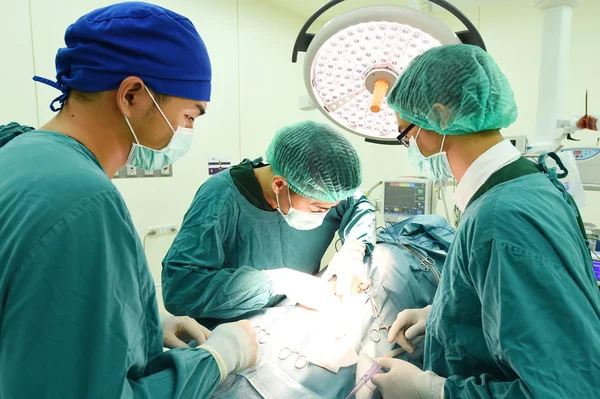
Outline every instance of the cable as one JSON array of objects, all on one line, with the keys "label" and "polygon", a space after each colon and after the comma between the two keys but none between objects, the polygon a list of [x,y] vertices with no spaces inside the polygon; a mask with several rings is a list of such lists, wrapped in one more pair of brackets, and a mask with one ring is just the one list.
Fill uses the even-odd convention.
[{"label": "cable", "polygon": [[339,239],[335,242],[334,247],[336,252],[339,252],[339,250],[337,246],[339,242],[340,244],[341,240],[342,239]]},{"label": "cable", "polygon": [[383,181],[380,181],[378,182],[370,188],[369,188],[365,194],[366,197],[370,197],[369,196],[372,192],[374,189],[383,184]]},{"label": "cable", "polygon": [[153,229],[146,234],[143,239],[143,248],[145,252],[146,237],[147,238],[149,236],[158,234],[157,233],[156,230]]}]

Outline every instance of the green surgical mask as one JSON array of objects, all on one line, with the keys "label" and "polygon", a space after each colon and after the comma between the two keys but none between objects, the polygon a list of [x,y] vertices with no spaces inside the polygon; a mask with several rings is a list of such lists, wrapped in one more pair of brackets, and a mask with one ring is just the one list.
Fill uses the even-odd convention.
[{"label": "green surgical mask", "polygon": [[446,136],[444,135],[441,147],[440,152],[426,158],[420,151],[417,144],[417,140],[421,130],[420,128],[414,139],[412,136],[409,141],[408,157],[411,164],[421,175],[429,179],[436,180],[446,180],[454,177],[453,176],[446,152],[442,151]]},{"label": "green surgical mask", "polygon": [[146,170],[160,170],[172,164],[186,154],[191,147],[193,140],[194,132],[192,128],[186,128],[179,126],[175,131],[172,126],[155,100],[153,96],[146,86],[145,87],[147,92],[163,117],[173,132],[173,135],[169,143],[163,149],[157,150],[141,145],[127,117],[125,119],[135,140],[132,147],[126,162],[127,166],[134,166]]}]

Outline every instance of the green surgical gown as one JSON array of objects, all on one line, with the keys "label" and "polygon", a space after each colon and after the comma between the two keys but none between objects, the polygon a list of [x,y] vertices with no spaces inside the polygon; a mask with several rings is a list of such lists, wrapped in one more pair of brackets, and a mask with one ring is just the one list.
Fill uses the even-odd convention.
[{"label": "green surgical gown", "polygon": [[[163,352],[162,335],[153,282],[142,247],[123,199],[92,153],[77,141],[64,135],[47,131],[31,131],[18,136],[0,149],[0,237],[0,398],[57,398],[66,399],[101,398],[207,398],[218,384],[221,375],[214,358],[203,349],[179,349]],[[18,125],[0,128],[0,140],[9,136]]]},{"label": "green surgical gown", "polygon": [[591,264],[590,253],[584,242],[573,211],[547,176],[541,173],[523,174],[518,165],[531,162],[522,159],[497,172],[491,179],[508,180],[476,194],[477,198],[467,207],[450,250],[427,323],[425,357],[425,368],[447,378],[444,388],[446,398],[600,398],[600,299]]},{"label": "green surgical gown", "polygon": [[313,230],[303,231],[291,228],[278,212],[261,210],[251,204],[239,191],[233,182],[229,171],[224,171],[208,179],[198,191],[185,217],[181,228],[163,262],[162,283],[164,303],[167,310],[173,314],[190,316],[199,319],[233,319],[271,304],[278,298],[273,295],[271,280],[261,270],[285,267],[312,274],[318,272],[321,259],[338,230],[342,239],[353,239],[365,242],[369,252],[373,249],[375,238],[375,210],[363,194],[358,193],[343,201],[329,212],[321,226]]}]

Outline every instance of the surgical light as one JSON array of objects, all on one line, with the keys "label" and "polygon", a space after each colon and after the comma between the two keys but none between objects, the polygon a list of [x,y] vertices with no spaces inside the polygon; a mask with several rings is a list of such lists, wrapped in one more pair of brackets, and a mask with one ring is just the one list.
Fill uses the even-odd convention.
[{"label": "surgical light", "polygon": [[319,9],[306,23],[299,34],[294,47],[292,61],[296,63],[298,51],[306,51],[304,66],[305,85],[314,104],[329,120],[346,130],[364,137],[373,143],[396,144],[397,124],[394,113],[387,105],[386,97],[396,80],[403,72],[412,59],[433,47],[464,42],[479,45],[485,49],[482,39],[471,23],[453,6],[442,0],[431,1],[447,9],[459,18],[470,30],[463,32],[455,33],[434,17],[412,8],[390,5],[381,5],[357,8],[332,19],[315,35],[307,33],[308,29],[320,15],[344,0],[332,0]]}]

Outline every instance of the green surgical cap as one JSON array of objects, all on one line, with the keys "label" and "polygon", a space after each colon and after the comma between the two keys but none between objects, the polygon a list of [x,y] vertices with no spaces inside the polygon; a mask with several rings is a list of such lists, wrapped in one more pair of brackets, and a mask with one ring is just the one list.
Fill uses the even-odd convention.
[{"label": "green surgical cap", "polygon": [[424,129],[447,135],[460,135],[504,128],[509,126],[517,119],[517,108],[514,98],[514,94],[505,76],[491,56],[479,47],[462,44],[434,47],[414,59],[408,66],[404,74],[400,76],[387,98],[388,105],[399,114],[402,119]]},{"label": "green surgical cap", "polygon": [[332,203],[347,198],[357,190],[362,181],[362,177],[360,161],[357,153],[349,141],[334,129],[328,125],[310,121],[303,121],[283,128],[277,131],[266,153],[267,160],[271,165],[274,173],[286,179],[292,191],[306,198]]}]

